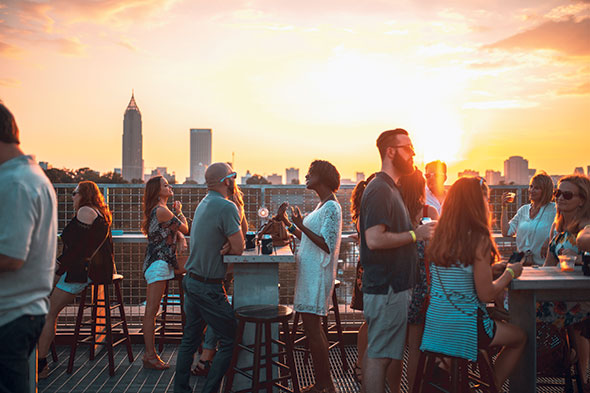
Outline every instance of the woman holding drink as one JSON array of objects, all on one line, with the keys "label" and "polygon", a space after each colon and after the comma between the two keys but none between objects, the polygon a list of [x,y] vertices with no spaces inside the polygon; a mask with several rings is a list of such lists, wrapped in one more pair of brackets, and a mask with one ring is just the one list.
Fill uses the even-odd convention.
[{"label": "woman holding drink", "polygon": [[516,235],[516,243],[518,251],[525,253],[524,260],[524,265],[544,265],[546,249],[550,234],[549,232],[556,213],[555,203],[551,202],[553,190],[553,183],[550,177],[544,173],[539,173],[531,179],[529,187],[529,196],[531,203],[523,205],[512,219],[508,222],[507,209],[507,204],[514,202],[515,193],[511,192],[507,192],[502,195],[501,224],[502,236],[512,236]]},{"label": "woman holding drink", "polygon": [[[559,259],[564,257],[574,259],[575,263],[581,263],[581,255],[584,251],[577,245],[577,240],[590,235],[590,179],[583,175],[571,175],[560,178],[555,194],[557,205],[557,215],[551,229],[552,236],[545,262],[545,266],[556,266]],[[537,310],[537,319],[543,322],[552,323],[558,327],[567,327],[574,339],[574,345],[578,358],[579,375],[586,377],[590,354],[590,302],[541,302]],[[590,382],[584,378],[584,392],[590,391]]]}]

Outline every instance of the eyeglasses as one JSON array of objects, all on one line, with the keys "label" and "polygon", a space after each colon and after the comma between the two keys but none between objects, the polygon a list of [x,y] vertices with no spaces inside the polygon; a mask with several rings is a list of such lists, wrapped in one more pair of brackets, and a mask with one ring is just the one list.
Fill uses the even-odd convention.
[{"label": "eyeglasses", "polygon": [[75,195],[79,194],[79,191],[74,190],[72,193],[72,197],[77,196]]},{"label": "eyeglasses", "polygon": [[219,180],[220,183],[227,179],[233,178],[237,177],[237,173],[236,172],[232,172],[227,175],[223,177]]},{"label": "eyeglasses", "polygon": [[576,194],[570,191],[563,191],[558,189],[554,191],[554,195],[555,199],[558,199],[561,195],[566,200],[571,200],[574,196],[578,196],[578,194]]},{"label": "eyeglasses", "polygon": [[397,148],[401,148],[405,149],[410,152],[412,153],[416,153],[415,152],[414,148],[412,144],[408,144],[404,145],[395,145],[390,147]]}]

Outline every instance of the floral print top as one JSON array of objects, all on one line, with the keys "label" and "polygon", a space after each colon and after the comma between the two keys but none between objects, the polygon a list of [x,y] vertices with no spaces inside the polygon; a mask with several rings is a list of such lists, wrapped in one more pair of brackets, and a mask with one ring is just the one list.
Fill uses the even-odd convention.
[{"label": "floral print top", "polygon": [[157,218],[156,213],[158,206],[151,211],[148,235],[148,245],[146,249],[146,253],[143,265],[144,273],[154,261],[162,260],[168,263],[174,268],[178,268],[176,256],[176,238],[177,232],[182,223],[176,216],[167,221],[160,223]]}]

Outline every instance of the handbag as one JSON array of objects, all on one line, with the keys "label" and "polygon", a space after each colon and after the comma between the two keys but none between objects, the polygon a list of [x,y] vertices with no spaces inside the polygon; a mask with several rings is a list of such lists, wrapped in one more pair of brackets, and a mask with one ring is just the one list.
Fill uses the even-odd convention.
[{"label": "handbag", "polygon": [[[85,260],[85,269],[87,273],[88,277],[93,277],[95,278],[100,277],[105,279],[97,280],[101,283],[108,283],[112,282],[112,277],[113,271],[111,267],[109,274],[103,274],[106,267],[108,266],[104,266],[104,258],[102,258],[98,261],[95,261],[95,258],[109,237],[110,232],[108,229],[105,237],[90,257]],[[111,257],[107,262],[112,268],[113,264],[112,258]]]},{"label": "handbag", "polygon": [[271,218],[267,223],[263,225],[262,229],[258,233],[259,238],[263,234],[268,234],[272,237],[273,246],[277,246],[279,247],[284,246],[290,243],[291,238],[286,228],[284,223],[280,220],[276,219],[276,215],[275,217]]}]

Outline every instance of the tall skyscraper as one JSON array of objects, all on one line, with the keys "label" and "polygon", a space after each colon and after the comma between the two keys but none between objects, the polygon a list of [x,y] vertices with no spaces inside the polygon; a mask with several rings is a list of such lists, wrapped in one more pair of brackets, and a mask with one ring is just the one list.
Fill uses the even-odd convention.
[{"label": "tall skyscraper", "polygon": [[136,104],[133,92],[132,96],[124,115],[124,124],[122,150],[122,176],[125,180],[130,181],[134,179],[143,179],[144,164],[142,154],[142,123],[140,111]]},{"label": "tall skyscraper", "polygon": [[500,171],[488,170],[486,170],[485,174],[485,178],[488,185],[498,185],[503,178],[502,179],[501,173]]},{"label": "tall skyscraper", "polygon": [[504,162],[504,175],[506,184],[527,185],[529,182],[529,175],[528,160],[527,160],[520,156],[512,156]]},{"label": "tall skyscraper", "polygon": [[198,183],[203,184],[205,181],[204,174],[207,167],[211,164],[212,138],[212,134],[211,129],[190,129],[190,178]]},{"label": "tall skyscraper", "polygon": [[297,168],[286,168],[286,184],[300,184],[299,175],[299,169]]}]

